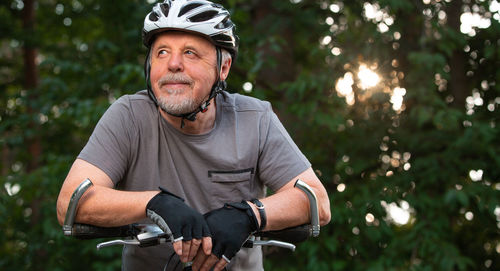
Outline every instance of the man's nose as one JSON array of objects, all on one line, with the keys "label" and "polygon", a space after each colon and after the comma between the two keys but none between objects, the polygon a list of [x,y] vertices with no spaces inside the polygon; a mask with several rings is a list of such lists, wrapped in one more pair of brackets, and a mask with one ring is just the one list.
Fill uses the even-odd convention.
[{"label": "man's nose", "polygon": [[178,72],[183,71],[183,62],[182,55],[178,54],[171,54],[169,59],[168,62],[168,67],[169,71],[174,72]]}]

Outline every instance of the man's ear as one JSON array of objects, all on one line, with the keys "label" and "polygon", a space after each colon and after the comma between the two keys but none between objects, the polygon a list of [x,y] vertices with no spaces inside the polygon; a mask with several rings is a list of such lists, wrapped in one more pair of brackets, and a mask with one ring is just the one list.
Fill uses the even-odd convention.
[{"label": "man's ear", "polygon": [[230,57],[228,57],[222,64],[220,74],[220,78],[223,82],[228,77],[232,62],[232,58]]}]

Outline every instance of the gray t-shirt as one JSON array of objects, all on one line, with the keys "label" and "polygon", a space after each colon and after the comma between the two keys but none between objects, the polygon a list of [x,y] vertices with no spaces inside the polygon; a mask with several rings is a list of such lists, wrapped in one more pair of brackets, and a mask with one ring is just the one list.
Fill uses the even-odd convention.
[{"label": "gray t-shirt", "polygon": [[[125,95],[112,104],[100,120],[86,145],[78,157],[98,167],[106,173],[120,190],[137,191],[157,190],[159,185],[185,199],[185,203],[203,214],[211,210],[222,207],[224,203],[265,197],[265,186],[274,192],[311,166],[292,140],[274,113],[269,103],[243,95],[224,93],[216,97],[216,120],[213,129],[206,134],[198,135],[185,134],[173,127],[159,114],[159,110],[143,90],[133,95]],[[165,263],[176,257],[170,244],[147,248],[125,246],[123,253],[123,270],[162,270]],[[229,270],[262,270],[262,256],[260,248],[248,249],[242,248],[230,263]],[[176,270],[173,266],[166,270]]]}]

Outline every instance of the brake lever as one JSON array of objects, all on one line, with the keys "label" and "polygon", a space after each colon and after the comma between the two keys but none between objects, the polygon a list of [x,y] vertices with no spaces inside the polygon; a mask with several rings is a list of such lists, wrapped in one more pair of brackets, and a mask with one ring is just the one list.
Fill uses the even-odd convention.
[{"label": "brake lever", "polygon": [[[97,244],[97,250],[103,248],[116,245],[135,245],[141,247],[146,247],[158,245],[164,243],[170,242],[169,236],[160,229],[157,225],[151,224],[138,224],[134,226],[141,232],[130,239],[117,239],[109,241],[103,242]],[[295,251],[296,245],[286,242],[274,240],[259,240],[252,234],[248,239],[243,246],[249,248],[256,246],[275,246],[285,248],[290,250]]]},{"label": "brake lever", "polygon": [[258,239],[253,235],[251,235],[246,241],[243,246],[244,247],[248,248],[252,248],[255,246],[274,246],[289,249],[294,252],[296,247],[294,244],[286,242],[275,240],[262,240]]},{"label": "brake lever", "polygon": [[139,232],[138,234],[130,239],[118,239],[104,242],[97,244],[97,249],[98,249],[115,245],[136,245],[140,247],[146,247],[153,246],[168,242],[170,241],[170,236],[162,231],[157,225],[149,224],[135,224],[134,226]]},{"label": "brake lever", "polygon": [[281,247],[286,249],[290,249],[291,251],[295,251],[296,246],[290,243],[274,240],[256,240],[253,242],[255,246],[270,246]]},{"label": "brake lever", "polygon": [[140,245],[140,243],[135,237],[134,239],[126,240],[122,240],[120,239],[103,242],[97,244],[97,250],[99,250],[102,248],[117,245]]}]

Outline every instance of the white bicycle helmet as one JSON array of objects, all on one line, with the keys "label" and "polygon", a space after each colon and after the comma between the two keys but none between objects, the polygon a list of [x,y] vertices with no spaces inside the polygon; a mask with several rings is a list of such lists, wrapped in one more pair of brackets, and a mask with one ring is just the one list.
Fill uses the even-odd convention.
[{"label": "white bicycle helmet", "polygon": [[[166,0],[162,3],[158,3],[153,7],[151,12],[145,17],[142,35],[143,44],[150,49],[156,34],[166,31],[171,30],[183,31],[198,34],[205,37],[215,45],[217,56],[217,76],[219,76],[222,63],[222,56],[221,49],[225,49],[230,53],[233,60],[236,58],[238,51],[239,38],[234,34],[235,26],[230,17],[230,13],[222,6],[206,0]],[[206,111],[211,99],[218,94],[223,92],[227,86],[226,82],[217,77],[207,100],[200,105],[192,112],[179,115],[167,112],[168,114],[182,118],[181,129],[184,125],[184,120],[195,121],[198,113]],[[150,79],[150,71],[151,65],[149,55],[150,51],[149,49],[144,66],[148,94],[153,101],[158,104],[157,100],[152,89]]]},{"label": "white bicycle helmet", "polygon": [[177,30],[197,33],[209,39],[216,47],[227,49],[234,59],[237,55],[239,39],[234,33],[235,27],[234,23],[230,20],[230,13],[222,6],[206,0],[167,0],[162,3],[157,3],[149,14],[145,17],[142,35],[144,45],[149,48],[153,42],[155,34],[168,30]]}]

